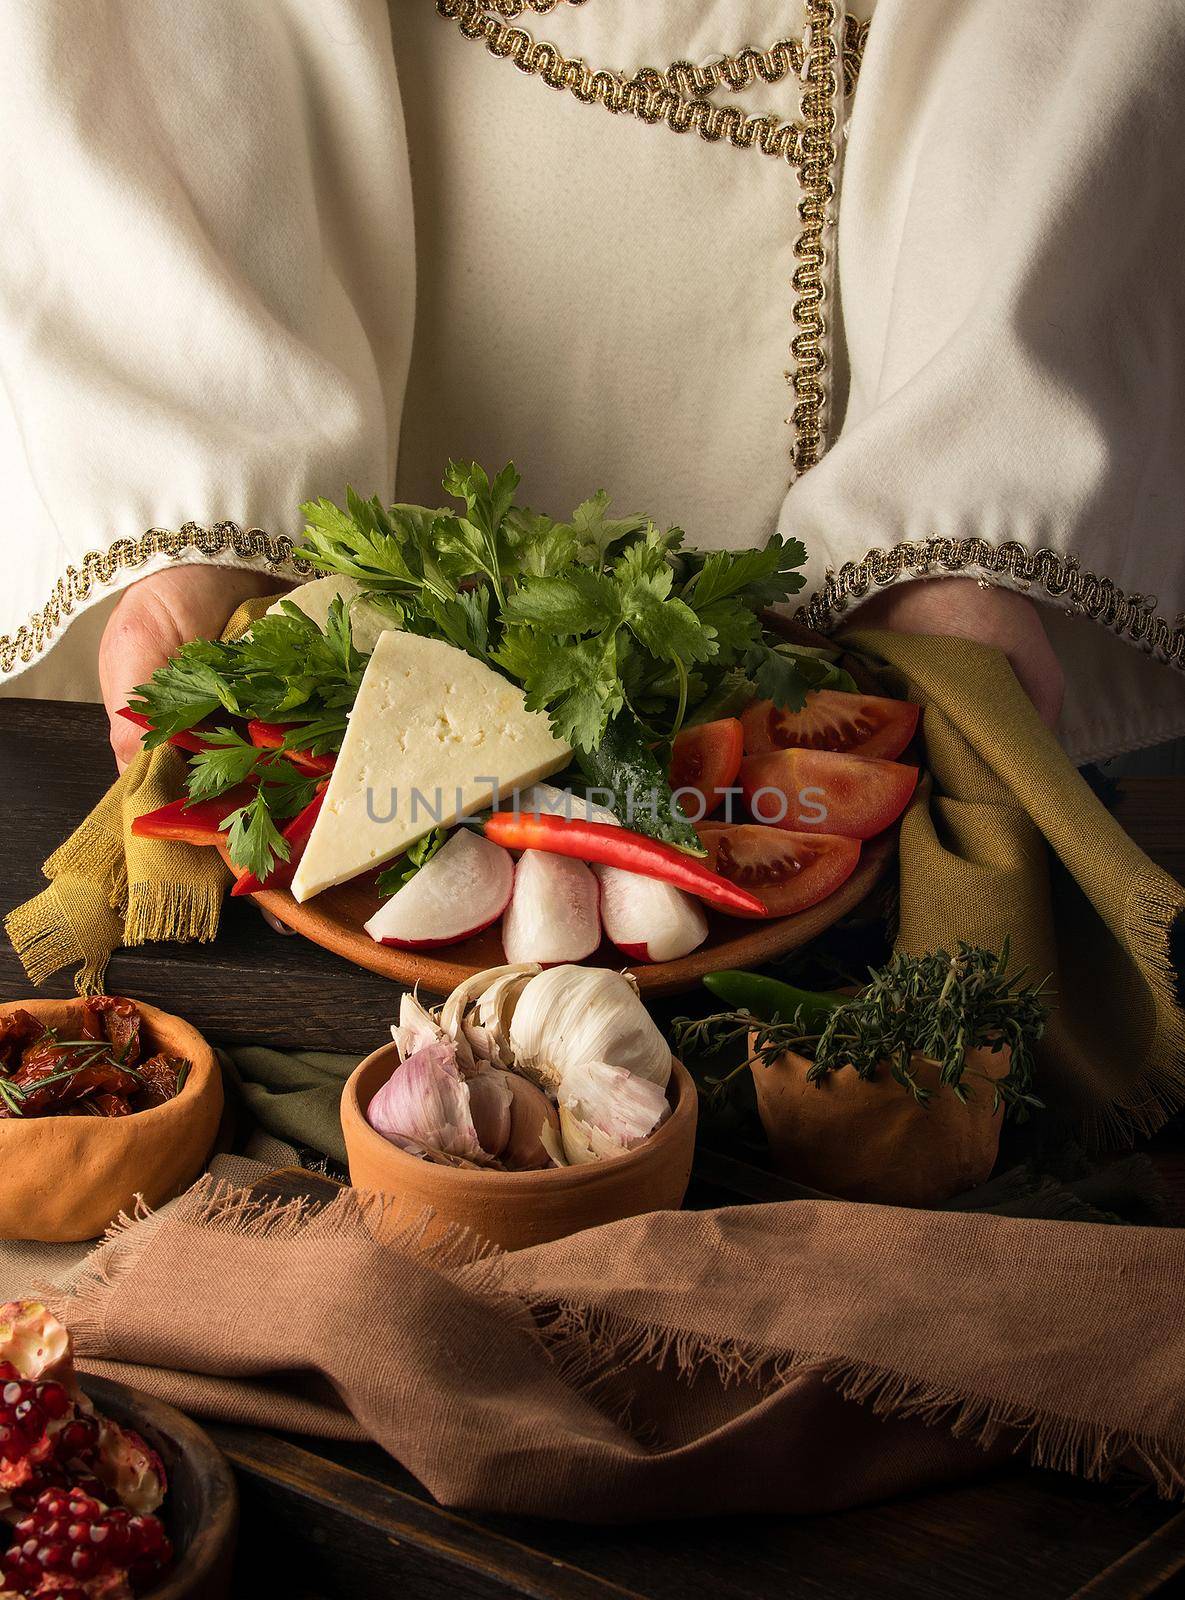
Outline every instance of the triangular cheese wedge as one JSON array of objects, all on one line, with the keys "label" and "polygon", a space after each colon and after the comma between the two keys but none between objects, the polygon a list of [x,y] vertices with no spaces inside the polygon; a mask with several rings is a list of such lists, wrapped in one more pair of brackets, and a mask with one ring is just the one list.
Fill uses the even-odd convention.
[{"label": "triangular cheese wedge", "polygon": [[436,825],[450,825],[513,791],[554,773],[570,761],[571,749],[553,736],[546,715],[526,710],[524,692],[501,675],[450,644],[401,632],[384,632],[376,641],[320,813],[293,880],[292,894],[300,902],[394,858]]},{"label": "triangular cheese wedge", "polygon": [[352,639],[355,646],[361,653],[371,653],[381,633],[394,628],[395,624],[381,609],[363,597],[367,592],[360,583],[346,576],[332,575],[310,581],[287,592],[268,609],[267,616],[281,612],[284,600],[293,603],[324,632],[331,603],[336,598],[342,597],[349,606]]}]

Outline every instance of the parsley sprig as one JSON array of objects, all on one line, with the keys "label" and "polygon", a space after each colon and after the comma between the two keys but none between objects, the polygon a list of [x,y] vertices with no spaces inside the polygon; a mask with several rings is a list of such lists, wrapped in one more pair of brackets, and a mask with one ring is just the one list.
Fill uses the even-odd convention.
[{"label": "parsley sprig", "polygon": [[340,748],[348,713],[355,700],[368,657],[353,645],[347,604],[339,598],[332,603],[324,630],[290,601],[283,601],[280,612],[258,619],[248,636],[231,643],[198,639],[185,643],[151,679],[133,692],[132,708],[146,715],[153,727],[143,741],[149,749],[217,714],[282,723],[290,728],[292,746],[323,753]]}]

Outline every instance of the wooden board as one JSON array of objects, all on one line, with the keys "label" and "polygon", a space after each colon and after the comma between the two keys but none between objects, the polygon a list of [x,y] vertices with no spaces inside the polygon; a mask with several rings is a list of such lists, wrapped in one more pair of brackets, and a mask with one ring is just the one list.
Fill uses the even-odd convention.
[{"label": "wooden board", "polygon": [[[815,1517],[707,1518],[611,1528],[443,1510],[406,1471],[375,1447],[282,1437],[246,1426],[211,1429],[231,1460],[244,1502],[234,1594],[302,1600],[372,1600],[520,1596],[540,1600],[618,1600],[629,1595],[654,1600],[999,1600],[1147,1600],[1185,1592],[1185,1512],[1122,1479],[1107,1487],[1021,1467],[852,1511]],[[277,936],[248,902],[226,904],[219,938],[211,945],[151,945],[120,953],[109,968],[108,986],[189,1017],[213,1042],[367,1051],[390,1014],[390,984],[302,939]],[[39,865],[97,801],[115,774],[99,706],[0,698],[0,773],[4,774],[7,847],[0,865],[0,911],[45,887]],[[1123,780],[1120,815],[1138,842],[1167,868],[1185,876],[1185,775]],[[689,1203],[699,1206],[799,1198],[797,1187],[736,1157],[699,1149]],[[7,942],[0,940],[0,998],[28,995],[30,986]],[[72,994],[70,972],[52,977],[43,993]]]},{"label": "wooden board", "polygon": [[[364,931],[364,923],[378,910],[380,899],[369,876],[328,891],[301,905],[286,891],[262,891],[251,898],[296,933],[366,969],[405,985],[420,985],[431,993],[444,995],[469,976],[505,961],[498,925],[466,941],[437,952],[407,951],[376,943]],[[649,997],[680,993],[693,988],[706,974],[728,968],[758,966],[807,944],[860,905],[881,880],[896,855],[896,827],[866,844],[856,869],[848,881],[824,901],[796,915],[757,923],[710,912],[708,941],[696,951],[675,961],[628,966],[642,994]],[[622,956],[607,940],[585,964],[620,968]]]}]

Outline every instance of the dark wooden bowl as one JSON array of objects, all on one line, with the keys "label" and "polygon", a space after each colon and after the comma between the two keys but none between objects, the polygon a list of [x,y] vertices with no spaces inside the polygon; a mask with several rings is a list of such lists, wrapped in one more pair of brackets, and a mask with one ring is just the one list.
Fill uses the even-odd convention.
[{"label": "dark wooden bowl", "polygon": [[168,1479],[168,1494],[160,1514],[175,1548],[175,1564],[162,1584],[147,1592],[144,1600],[223,1600],[229,1595],[238,1515],[238,1493],[226,1459],[200,1427],[168,1404],[118,1382],[93,1376],[84,1376],[81,1385],[96,1407],[121,1425],[134,1429],[161,1456]]}]

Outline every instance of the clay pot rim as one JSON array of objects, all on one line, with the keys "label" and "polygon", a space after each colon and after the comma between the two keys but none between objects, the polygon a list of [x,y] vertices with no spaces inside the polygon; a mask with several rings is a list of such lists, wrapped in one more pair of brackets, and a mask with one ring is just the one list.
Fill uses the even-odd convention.
[{"label": "clay pot rim", "polygon": [[[0,1141],[50,1122],[93,1125],[96,1137],[102,1131],[112,1134],[133,1119],[139,1126],[173,1119],[204,1091],[211,1070],[217,1070],[217,1059],[210,1044],[194,1025],[185,1019],[130,996],[120,996],[131,1000],[137,1006],[145,1032],[156,1049],[182,1055],[190,1061],[191,1070],[180,1093],[167,1102],[132,1114],[130,1118],[106,1118],[74,1113],[59,1114],[51,1118],[0,1118]],[[25,1009],[35,1017],[50,1010],[64,1007],[73,1010],[85,1004],[83,997],[61,997],[0,1002],[0,1017]],[[160,1042],[159,1020],[192,1039],[194,1046],[184,1051]]]},{"label": "clay pot rim", "polygon": [[[479,1187],[491,1193],[507,1194],[524,1191],[573,1188],[602,1182],[607,1174],[619,1175],[654,1158],[679,1139],[689,1121],[694,1129],[698,1108],[698,1092],[689,1071],[672,1054],[672,1070],[666,1093],[670,1102],[672,1085],[678,1090],[669,1116],[643,1144],[618,1156],[562,1168],[556,1167],[524,1171],[472,1170],[427,1162],[398,1148],[371,1127],[365,1116],[359,1092],[361,1080],[390,1058],[397,1065],[397,1048],[392,1041],[368,1055],[353,1072],[342,1089],[341,1119],[347,1144],[359,1140],[373,1159],[389,1160],[396,1175],[402,1167],[422,1173],[426,1167],[441,1184],[459,1188]],[[376,1084],[366,1102],[367,1107],[381,1084]]]}]

